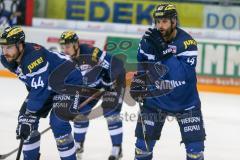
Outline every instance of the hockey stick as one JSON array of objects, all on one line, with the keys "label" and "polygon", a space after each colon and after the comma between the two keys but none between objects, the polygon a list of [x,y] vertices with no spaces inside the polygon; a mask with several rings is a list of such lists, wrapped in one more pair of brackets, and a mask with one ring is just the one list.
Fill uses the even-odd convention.
[{"label": "hockey stick", "polygon": [[142,115],[142,106],[143,108],[142,102],[137,103],[139,104],[140,110],[139,117],[142,125],[143,137],[144,142],[148,153],[149,152],[150,152],[149,146],[148,145],[146,136],[147,134],[146,125],[145,127],[144,121]]},{"label": "hockey stick", "polygon": [[[20,150],[21,144],[21,140],[22,141],[21,139],[19,147],[15,149],[8,153],[0,155],[0,159],[5,159],[14,153]],[[41,132],[40,131],[40,135],[42,135],[48,131],[49,129],[50,131],[50,127],[47,128]],[[22,150],[22,149],[21,148],[21,150]],[[21,152],[22,151],[20,151],[20,152]]]},{"label": "hockey stick", "polygon": [[24,141],[24,139],[21,139],[20,142],[18,149],[16,160],[20,160],[22,149]]},{"label": "hockey stick", "polygon": [[139,101],[140,112],[139,117],[141,122],[143,134],[144,142],[148,153],[150,151],[149,148],[147,141],[146,134],[146,127],[144,123],[144,121],[142,115],[142,110],[141,110],[143,106],[141,101],[140,103]]},{"label": "hockey stick", "polygon": [[78,109],[80,109],[87,104],[98,97],[102,95],[102,93],[106,90],[103,89],[101,89],[88,98],[83,102],[79,105]]},{"label": "hockey stick", "polygon": [[[88,98],[83,102],[79,105],[78,109],[80,109],[93,100],[102,95],[105,91],[104,89],[101,89]],[[78,115],[73,119],[73,122],[78,121],[81,119],[82,119],[82,114]]]}]

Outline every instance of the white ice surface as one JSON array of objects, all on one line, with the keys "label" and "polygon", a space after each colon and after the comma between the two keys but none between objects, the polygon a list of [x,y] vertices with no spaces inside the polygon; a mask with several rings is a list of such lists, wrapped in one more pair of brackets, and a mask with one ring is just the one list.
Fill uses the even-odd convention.
[{"label": "white ice surface", "polygon": [[[202,109],[204,117],[207,136],[205,152],[205,160],[235,160],[239,159],[240,145],[240,95],[221,94],[201,92],[200,95],[202,103]],[[23,83],[16,79],[0,78],[0,154],[4,154],[9,152],[17,147],[19,143],[15,138],[15,133],[18,111],[27,93]],[[83,157],[84,160],[106,160],[111,150],[111,142],[108,133],[106,121],[103,117],[90,121],[90,126],[86,137],[85,150]],[[154,160],[185,160],[185,150],[184,145],[180,145],[180,132],[176,121],[167,121],[163,129],[161,139],[156,145],[154,152]],[[134,154],[134,144],[135,142],[134,131],[136,123],[136,117],[133,117],[137,114],[138,106],[130,107],[125,104],[122,111],[122,115],[131,114],[131,119],[134,121],[129,121],[130,117],[125,118],[124,123],[123,154],[122,160],[133,160]],[[42,155],[41,160],[58,160],[59,158],[54,139],[51,131],[49,131],[41,137],[41,153]],[[48,118],[40,120],[40,131],[48,127]],[[16,154],[14,154],[6,159],[13,160],[16,158]]]}]

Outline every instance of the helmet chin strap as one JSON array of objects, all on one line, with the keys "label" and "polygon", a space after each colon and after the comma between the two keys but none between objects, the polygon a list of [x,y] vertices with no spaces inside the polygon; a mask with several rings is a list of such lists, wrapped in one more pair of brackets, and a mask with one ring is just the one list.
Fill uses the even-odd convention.
[{"label": "helmet chin strap", "polygon": [[20,51],[19,47],[19,43],[17,43],[15,44],[17,51],[18,54],[17,57],[13,60],[17,62],[18,58],[20,57],[22,53]]},{"label": "helmet chin strap", "polygon": [[77,58],[78,56],[78,51],[79,47],[76,47],[74,43],[73,49],[74,47],[74,53],[73,58]]},{"label": "helmet chin strap", "polygon": [[172,18],[170,18],[171,24],[170,30],[170,34],[171,36],[174,31],[174,27],[173,29],[174,22]]}]

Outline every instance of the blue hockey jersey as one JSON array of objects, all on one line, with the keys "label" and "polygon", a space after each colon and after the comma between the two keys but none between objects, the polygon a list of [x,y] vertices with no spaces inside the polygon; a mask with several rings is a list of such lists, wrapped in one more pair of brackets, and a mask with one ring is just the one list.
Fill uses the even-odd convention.
[{"label": "blue hockey jersey", "polygon": [[[44,107],[44,103],[55,94],[48,85],[48,80],[49,76],[53,71],[54,69],[70,58],[60,53],[50,51],[41,46],[37,44],[31,43],[25,43],[24,52],[19,65],[14,62],[9,63],[2,54],[1,57],[1,61],[3,65],[18,76],[20,80],[24,82],[29,92],[27,98],[27,108],[29,111],[34,113],[40,110]],[[80,73],[76,74],[73,72],[66,81],[66,83],[76,84],[80,84],[82,82]]]},{"label": "blue hockey jersey", "polygon": [[[169,58],[162,60],[161,64],[165,65],[168,69],[168,72],[162,77],[158,77],[163,81],[170,83],[173,88],[171,92],[161,96],[157,97],[148,98],[143,101],[147,106],[160,108],[172,112],[178,112],[194,108],[200,107],[200,101],[196,85],[197,82],[195,69],[197,61],[197,42],[187,33],[181,29],[177,27],[177,35],[172,41],[167,44],[168,48],[172,48],[173,55]],[[137,58],[139,62],[157,62],[155,55],[157,54],[155,49],[149,44],[149,42],[142,38],[139,45]],[[164,88],[164,83],[159,85]],[[156,88],[156,83],[152,85]]]},{"label": "blue hockey jersey", "polygon": [[[80,56],[73,60],[77,61],[78,67],[82,74],[83,78],[83,83],[89,87],[98,88],[103,88],[107,89],[112,86],[112,85],[116,79],[119,75],[124,76],[125,76],[125,74],[121,74],[125,71],[123,67],[123,62],[120,60],[111,55],[104,51],[103,51],[96,47],[92,47],[85,44],[82,44],[78,47],[80,47]],[[124,79],[126,78],[124,77],[120,77]]]},{"label": "blue hockey jersey", "polygon": [[[121,89],[125,87],[125,70],[122,61],[115,57],[110,55],[96,47],[92,47],[82,43],[79,47],[80,51],[76,56],[72,57],[72,64],[66,65],[61,65],[51,76],[49,83],[53,90],[59,91],[63,94],[70,94],[72,95],[76,93],[77,96],[72,97],[73,101],[79,103],[73,103],[72,107],[75,111],[71,112],[82,112],[80,113],[88,112],[95,106],[101,96],[97,97],[79,110],[79,109],[75,104],[79,104],[86,100],[91,96],[102,89],[106,91],[112,91],[110,92],[116,91],[113,96],[119,96],[118,103],[122,103],[122,96],[124,93]],[[63,80],[65,76],[72,68],[76,68],[80,73],[82,77],[82,84],[75,86],[71,85],[65,86],[61,85],[61,87],[55,84],[63,84]]]}]

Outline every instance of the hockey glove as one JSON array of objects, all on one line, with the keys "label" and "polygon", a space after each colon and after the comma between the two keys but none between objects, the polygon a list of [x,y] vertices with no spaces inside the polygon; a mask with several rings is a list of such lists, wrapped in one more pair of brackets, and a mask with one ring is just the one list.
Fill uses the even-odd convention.
[{"label": "hockey glove", "polygon": [[115,106],[117,106],[119,98],[118,94],[116,90],[111,90],[113,91],[106,91],[103,93],[102,100],[102,107],[106,108],[104,109],[109,108],[114,109]]},{"label": "hockey glove", "polygon": [[[153,76],[148,70],[146,73],[140,74],[135,74],[133,77],[130,87],[130,94],[133,99],[138,102],[143,102],[144,99],[149,98],[158,97],[166,94],[172,91],[173,87],[172,89],[170,82],[164,82],[166,81],[159,79],[155,79],[158,77]],[[160,74],[164,75],[166,70],[164,72],[164,70],[160,68],[162,70],[160,70],[155,74]],[[163,84],[168,86],[170,87],[162,87]],[[160,75],[159,77],[161,77]]]},{"label": "hockey glove", "polygon": [[171,56],[172,56],[172,50],[170,47],[169,49],[167,45],[164,41],[164,39],[163,39],[161,34],[160,31],[155,28],[149,28],[145,33],[143,37],[143,39],[146,39],[154,48],[156,52],[156,54],[155,55],[157,60],[162,60]]},{"label": "hockey glove", "polygon": [[146,95],[147,86],[146,83],[146,74],[134,74],[134,75],[131,82],[130,89],[130,94],[133,99],[138,102],[142,102],[144,98]]},{"label": "hockey glove", "polygon": [[24,140],[28,139],[31,134],[32,131],[35,130],[36,123],[38,122],[38,117],[33,115],[29,113],[24,113],[26,114],[19,115],[17,129],[16,128],[17,139],[24,139]]}]

